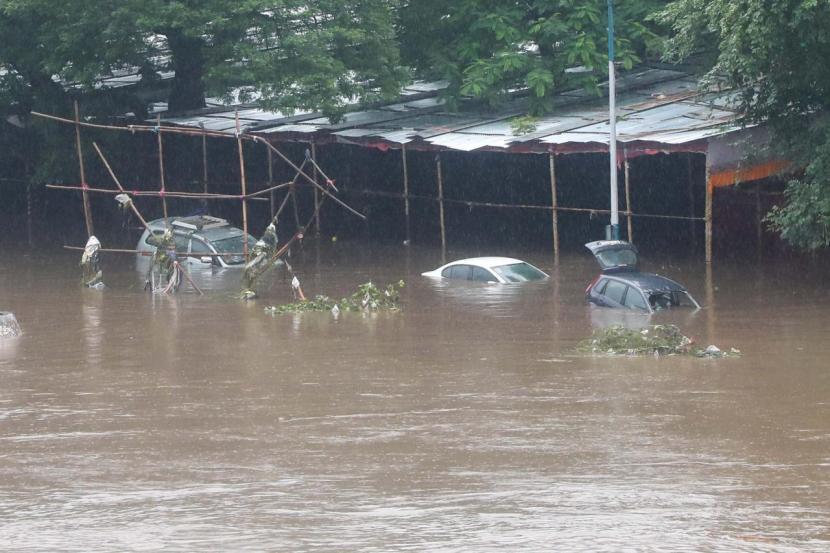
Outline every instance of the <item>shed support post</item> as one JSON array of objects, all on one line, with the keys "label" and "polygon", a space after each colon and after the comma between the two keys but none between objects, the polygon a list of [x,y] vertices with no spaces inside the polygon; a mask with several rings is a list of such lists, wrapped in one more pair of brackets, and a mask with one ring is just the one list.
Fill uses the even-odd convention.
[{"label": "shed support post", "polygon": [[202,128],[202,152],[203,170],[202,174],[203,188],[203,193],[208,193],[208,171],[207,148],[207,136],[204,128],[204,124],[200,123],[200,127]]},{"label": "shed support post", "polygon": [[238,109],[235,113],[235,126],[237,138],[238,152],[240,172],[240,177],[242,201],[243,235],[244,235],[243,246],[243,251],[244,257],[247,263],[249,257],[248,244],[247,238],[248,234],[247,200],[245,197],[247,193],[246,178],[244,162],[243,146],[240,131]]},{"label": "shed support post", "polygon": [[555,152],[549,152],[549,165],[551,192],[552,220],[552,232],[554,257],[555,263],[559,263],[560,253],[558,218],[558,209],[557,186],[555,166]]},{"label": "shed support post", "polygon": [[629,174],[630,170],[630,163],[627,154],[627,150],[624,150],[624,178],[627,220],[627,236],[629,242],[633,243],[633,234],[632,215],[631,200]]},{"label": "shed support post", "polygon": [[78,102],[74,101],[75,122],[76,146],[79,163],[81,186],[83,187],[82,198],[86,228],[88,237],[93,235],[94,231],[91,213],[89,198],[87,191],[87,183],[85,177],[85,172],[82,149],[81,148],[79,111]]},{"label": "shed support post", "polygon": [[438,186],[439,213],[441,238],[442,258],[445,262],[446,259],[446,237],[445,226],[444,203],[443,186],[442,169],[440,153],[436,155],[437,184]]},{"label": "shed support post", "polygon": [[408,169],[407,160],[406,145],[402,144],[401,150],[402,158],[403,183],[404,193],[405,228],[405,236],[406,244],[408,245],[411,239],[410,232],[410,212],[409,189]]},{"label": "shed support post", "polygon": [[705,258],[707,264],[712,262],[712,245],[713,223],[713,187],[710,181],[710,173],[707,165],[705,184],[706,186],[705,209]]}]

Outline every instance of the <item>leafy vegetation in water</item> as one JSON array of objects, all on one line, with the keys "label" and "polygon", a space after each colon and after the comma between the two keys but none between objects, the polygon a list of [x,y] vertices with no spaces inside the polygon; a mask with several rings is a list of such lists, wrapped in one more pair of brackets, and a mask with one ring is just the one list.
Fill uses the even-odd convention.
[{"label": "leafy vegetation in water", "polygon": [[401,280],[396,283],[389,284],[384,288],[379,288],[370,282],[359,285],[354,293],[337,301],[327,296],[319,295],[307,300],[275,306],[266,307],[265,311],[271,315],[312,311],[331,311],[337,313],[344,311],[363,311],[398,310],[400,301],[400,291],[406,284]]},{"label": "leafy vegetation in water", "polygon": [[730,357],[740,355],[740,351],[734,348],[724,351],[712,345],[704,348],[695,345],[693,340],[683,334],[676,325],[652,325],[644,329],[631,329],[620,326],[614,326],[607,328],[595,330],[590,338],[580,342],[576,349],[580,353],[607,355],[690,355],[698,357]]}]

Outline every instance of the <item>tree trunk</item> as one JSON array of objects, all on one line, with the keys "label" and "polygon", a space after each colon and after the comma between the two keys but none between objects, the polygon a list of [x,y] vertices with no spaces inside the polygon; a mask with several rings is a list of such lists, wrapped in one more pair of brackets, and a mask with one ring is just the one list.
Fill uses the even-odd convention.
[{"label": "tree trunk", "polygon": [[204,68],[203,39],[186,35],[182,29],[172,29],[165,32],[172,57],[172,65],[175,75],[168,100],[168,109],[172,112],[203,108],[205,104],[205,97],[203,80]]}]

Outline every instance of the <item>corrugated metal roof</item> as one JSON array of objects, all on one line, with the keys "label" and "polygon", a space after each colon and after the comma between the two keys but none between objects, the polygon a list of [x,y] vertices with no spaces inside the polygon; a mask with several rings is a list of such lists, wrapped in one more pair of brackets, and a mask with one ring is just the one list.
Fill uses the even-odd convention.
[{"label": "corrugated metal roof", "polygon": [[[443,103],[439,93],[448,83],[416,83],[406,88],[397,102],[375,108],[347,113],[341,121],[334,123],[325,117],[309,113],[305,118],[247,107],[238,113],[244,130],[271,135],[290,133],[309,135],[320,133],[333,135],[351,141],[371,141],[379,139],[392,143],[403,144],[419,140],[441,148],[468,151],[484,148],[504,149],[533,142],[551,145],[596,143],[609,144],[609,124],[606,99],[583,90],[568,91],[553,99],[554,112],[535,121],[535,131],[520,135],[513,135],[512,119],[526,112],[526,99],[516,99],[498,113],[453,113],[442,111]],[[727,108],[734,99],[734,92],[698,93],[695,80],[685,73],[662,69],[649,69],[619,77],[617,99],[618,113],[617,130],[618,140],[623,143],[637,141],[677,145],[737,130],[737,113]],[[234,132],[234,115],[232,106],[224,112],[213,111],[203,115],[164,119],[168,123]]]}]

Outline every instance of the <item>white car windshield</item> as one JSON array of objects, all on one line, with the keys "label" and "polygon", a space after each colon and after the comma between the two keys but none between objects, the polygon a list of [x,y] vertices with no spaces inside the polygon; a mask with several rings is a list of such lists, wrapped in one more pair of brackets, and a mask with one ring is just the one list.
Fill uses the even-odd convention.
[{"label": "white car windshield", "polygon": [[545,273],[526,263],[515,263],[493,267],[493,271],[497,273],[501,277],[508,282],[522,282],[545,279],[547,275]]}]

